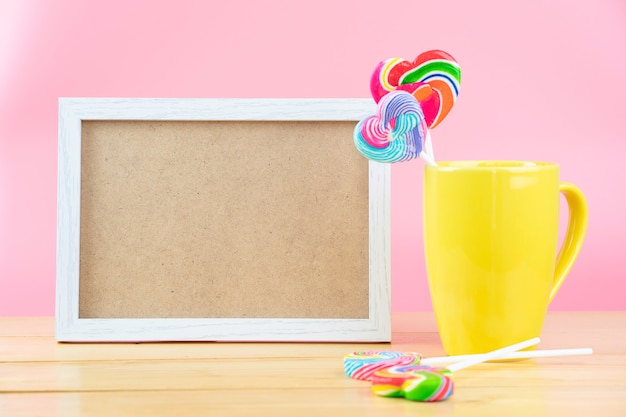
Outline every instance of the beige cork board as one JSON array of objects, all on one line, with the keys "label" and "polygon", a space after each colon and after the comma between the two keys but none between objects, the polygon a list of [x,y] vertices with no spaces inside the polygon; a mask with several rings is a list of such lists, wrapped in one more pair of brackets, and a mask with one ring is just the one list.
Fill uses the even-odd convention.
[{"label": "beige cork board", "polygon": [[385,340],[389,313],[388,263],[388,169],[363,159],[351,141],[356,120],[367,113],[368,104],[362,100],[164,100],[64,99],[60,101],[58,269],[57,274],[57,337],[60,341],[189,340]]}]

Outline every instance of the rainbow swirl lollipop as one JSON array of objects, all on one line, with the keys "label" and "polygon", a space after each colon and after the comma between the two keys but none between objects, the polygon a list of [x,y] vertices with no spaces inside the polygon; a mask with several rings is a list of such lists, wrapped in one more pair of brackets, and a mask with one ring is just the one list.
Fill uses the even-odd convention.
[{"label": "rainbow swirl lollipop", "polygon": [[399,58],[389,58],[379,63],[373,72],[370,82],[370,90],[375,101],[379,103],[380,99],[392,91],[403,90],[413,94],[422,107],[428,127],[432,129],[438,125],[447,115],[454,105],[459,93],[461,77],[460,67],[455,59],[448,53],[438,50],[430,50],[421,54],[412,62]]},{"label": "rainbow swirl lollipop", "polygon": [[[366,380],[371,380],[374,374],[378,371],[394,366],[407,366],[438,367],[445,364],[456,363],[482,357],[485,354],[474,354],[453,356],[425,357],[419,353],[415,352],[391,351],[374,351],[358,351],[345,355],[344,360],[344,370],[347,375],[355,379]],[[502,355],[499,359],[508,360],[515,360],[546,357],[556,357],[578,355],[587,355],[592,354],[592,349],[588,348],[577,348],[575,349],[559,349],[524,351],[516,351]]]},{"label": "rainbow swirl lollipop", "polygon": [[539,338],[534,338],[483,354],[475,355],[466,359],[443,368],[433,368],[421,365],[405,366],[396,365],[378,370],[371,377],[373,393],[387,397],[403,397],[410,400],[430,402],[446,400],[454,393],[454,384],[451,377],[453,373],[465,368],[494,359],[499,359],[509,354],[535,345],[539,343]]},{"label": "rainbow swirl lollipop", "polygon": [[389,351],[361,351],[350,353],[344,357],[344,370],[347,375],[355,379],[364,380],[370,380],[376,371],[395,366],[400,366],[415,365],[419,364],[422,357],[419,353],[413,352]]},{"label": "rainbow swirl lollipop", "polygon": [[413,95],[405,91],[397,90],[386,95],[379,101],[377,115],[368,117],[360,121],[354,129],[354,142],[357,149],[368,159],[379,162],[400,162],[426,156],[422,151],[427,132],[427,128],[421,107]]}]

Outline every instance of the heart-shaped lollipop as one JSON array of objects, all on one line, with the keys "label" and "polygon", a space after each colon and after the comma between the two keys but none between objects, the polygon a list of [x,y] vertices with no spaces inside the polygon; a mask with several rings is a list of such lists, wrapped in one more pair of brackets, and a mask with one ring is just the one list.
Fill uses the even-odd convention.
[{"label": "heart-shaped lollipop", "polygon": [[354,142],[357,149],[367,158],[379,162],[398,162],[410,160],[425,155],[422,151],[427,132],[427,128],[421,106],[412,94],[401,90],[395,90],[386,95],[379,101],[377,115],[368,117],[360,121],[355,128],[354,135]]},{"label": "heart-shaped lollipop", "polygon": [[460,86],[460,67],[454,58],[448,53],[438,50],[431,50],[421,54],[412,62],[399,58],[390,58],[379,63],[371,77],[370,88],[373,98],[377,102],[391,91],[403,90],[413,94],[422,107],[428,127],[433,129],[447,116],[454,104],[458,95]]}]

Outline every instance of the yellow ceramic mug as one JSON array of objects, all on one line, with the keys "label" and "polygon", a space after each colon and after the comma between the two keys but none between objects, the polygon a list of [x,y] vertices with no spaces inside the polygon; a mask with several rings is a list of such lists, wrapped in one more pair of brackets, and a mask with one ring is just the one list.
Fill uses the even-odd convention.
[{"label": "yellow ceramic mug", "polygon": [[[429,286],[440,335],[446,353],[450,355],[486,352],[535,337],[540,335],[548,306],[562,284],[581,248],[587,226],[587,205],[582,192],[572,184],[559,182],[558,166],[550,163],[507,161],[460,161],[440,163],[436,166],[426,166],[424,181],[424,237]],[[569,206],[570,217],[564,241],[557,256],[560,192],[564,195]]]}]

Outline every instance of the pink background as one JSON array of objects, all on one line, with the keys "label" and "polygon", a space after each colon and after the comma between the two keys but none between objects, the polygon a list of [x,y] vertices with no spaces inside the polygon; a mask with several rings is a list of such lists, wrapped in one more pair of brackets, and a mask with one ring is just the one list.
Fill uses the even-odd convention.
[{"label": "pink background", "polygon": [[[557,310],[626,310],[625,222],[626,204],[626,81],[626,3],[621,0],[575,1],[420,1],[320,0],[305,2],[270,0],[190,1],[72,1],[0,0],[0,316],[54,315],[57,130],[57,97],[369,97],[369,76],[379,60],[395,56],[411,59],[426,49],[444,49],[456,57],[464,74],[458,102],[446,120],[432,132],[438,159],[523,159],[555,161],[561,165],[561,178],[579,185],[587,195],[590,213],[588,235],[578,262],[550,308]],[[430,309],[422,247],[421,210],[422,162],[416,161],[392,166],[392,270],[394,311],[422,311]]]}]

